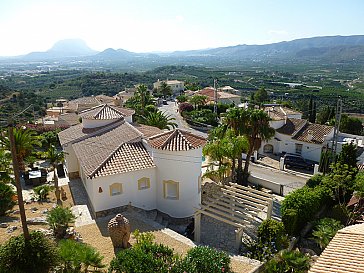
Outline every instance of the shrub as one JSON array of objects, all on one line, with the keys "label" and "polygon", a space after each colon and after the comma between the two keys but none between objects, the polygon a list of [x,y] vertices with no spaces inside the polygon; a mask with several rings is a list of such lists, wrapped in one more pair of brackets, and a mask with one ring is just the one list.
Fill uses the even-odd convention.
[{"label": "shrub", "polygon": [[319,220],[316,224],[312,234],[316,242],[320,247],[323,250],[329,243],[338,231],[344,227],[340,222],[334,219],[330,218],[324,218]]},{"label": "shrub", "polygon": [[190,270],[193,269],[194,271],[188,273],[214,273],[227,272],[231,272],[230,267],[230,258],[225,252],[219,251],[213,248],[205,246],[196,246],[188,251],[186,256],[183,262]]},{"label": "shrub", "polygon": [[182,116],[184,112],[190,112],[194,110],[194,108],[192,104],[185,102],[181,103],[179,105],[179,111],[181,114]]},{"label": "shrub", "polygon": [[58,250],[57,249],[55,243],[46,238],[41,232],[30,232],[31,239],[27,244],[25,241],[23,235],[10,238],[0,249],[0,273],[25,273],[23,272],[32,273],[48,273],[50,269],[54,267],[58,264],[59,260]]},{"label": "shrub", "polygon": [[102,262],[103,258],[97,250],[90,246],[86,244],[74,241],[75,240],[61,240],[59,243],[59,252],[61,260],[61,265],[63,272],[80,272],[83,267],[84,272],[88,272],[88,268],[91,266],[94,270],[97,269],[103,268],[106,266]]},{"label": "shrub", "polygon": [[12,209],[14,207],[15,203],[16,202],[12,199],[15,197],[15,192],[14,192],[12,187],[8,184],[7,184],[0,182],[0,216],[4,216],[8,210]]},{"label": "shrub", "polygon": [[[329,199],[330,201],[331,191],[325,187],[320,187],[313,188],[305,187],[296,190],[291,193],[283,200],[281,208],[282,216],[282,220],[287,232],[291,235],[298,235],[299,231],[306,225],[306,223],[314,219],[314,218],[317,213]],[[288,212],[293,213],[288,209],[293,209],[297,211],[297,222],[296,226],[292,227],[292,223],[287,222],[291,218],[286,215]],[[290,229],[286,227],[291,226]]]},{"label": "shrub", "polygon": [[156,272],[167,273],[173,265],[176,258],[173,253],[173,250],[168,247],[161,244],[153,243],[153,235],[150,233],[139,233],[137,230],[134,234],[135,238],[136,236],[137,243],[132,246],[132,248],[120,251],[116,256],[110,263],[109,272],[114,272],[121,273],[125,272],[144,273],[152,273]]},{"label": "shrub", "polygon": [[316,174],[310,178],[306,183],[307,186],[311,188],[315,188],[316,186],[320,185],[324,176],[319,174]]},{"label": "shrub", "polygon": [[250,258],[256,259],[262,261],[266,261],[273,257],[274,254],[288,245],[288,240],[283,223],[273,220],[269,219],[262,222],[258,229],[257,235],[258,237],[256,241],[247,239],[243,241],[245,249],[246,255]]},{"label": "shrub", "polygon": [[284,273],[289,272],[302,273],[307,272],[310,266],[310,258],[297,250],[292,251],[284,250],[279,253],[272,259],[266,263],[265,268],[265,273]]},{"label": "shrub", "polygon": [[40,201],[46,200],[51,190],[54,188],[48,185],[41,185],[39,186],[38,186],[33,189],[36,196],[39,202]]},{"label": "shrub", "polygon": [[279,250],[287,246],[288,239],[287,238],[285,229],[283,223],[270,219],[263,221],[258,228],[258,234],[257,232],[258,237],[262,239],[263,242],[273,242],[277,245],[277,249]]},{"label": "shrub", "polygon": [[49,225],[54,232],[55,236],[58,238],[62,238],[65,234],[69,224],[74,222],[75,218],[70,209],[71,208],[65,208],[58,206],[57,207],[49,211],[47,216],[47,220]]},{"label": "shrub", "polygon": [[282,221],[285,227],[286,232],[290,235],[298,234],[300,230],[299,227],[298,222],[299,214],[298,216],[298,211],[295,209],[286,209],[284,213],[283,215],[282,213]]}]

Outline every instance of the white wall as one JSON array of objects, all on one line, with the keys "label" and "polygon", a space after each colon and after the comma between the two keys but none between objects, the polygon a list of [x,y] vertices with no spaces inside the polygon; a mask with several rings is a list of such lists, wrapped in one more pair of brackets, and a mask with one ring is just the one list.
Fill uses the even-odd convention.
[{"label": "white wall", "polygon": [[[192,216],[194,214],[195,208],[200,206],[201,199],[198,180],[201,172],[202,156],[202,148],[188,151],[165,151],[151,148],[149,150],[154,162],[157,166],[158,170],[157,175],[157,206],[159,210],[173,217],[180,218]],[[163,183],[166,180],[172,180],[179,183],[179,200],[164,198]]]},{"label": "white wall", "polygon": [[70,143],[63,146],[63,150],[65,155],[66,166],[68,173],[71,173],[79,171],[79,169],[78,164],[79,164],[76,156],[71,143]]},{"label": "white wall", "polygon": [[[95,178],[86,180],[88,184],[92,184],[92,194],[90,198],[94,208],[95,212],[101,211],[129,204],[131,201],[131,205],[140,208],[147,210],[155,209],[157,208],[156,201],[156,193],[157,189],[156,182],[156,168],[152,168],[137,171]],[[110,190],[109,186],[114,183],[122,183],[122,194],[113,196],[110,196]],[[150,188],[146,189],[138,190],[138,180],[144,177],[150,178]],[[102,193],[99,193],[99,187],[102,187]]]}]

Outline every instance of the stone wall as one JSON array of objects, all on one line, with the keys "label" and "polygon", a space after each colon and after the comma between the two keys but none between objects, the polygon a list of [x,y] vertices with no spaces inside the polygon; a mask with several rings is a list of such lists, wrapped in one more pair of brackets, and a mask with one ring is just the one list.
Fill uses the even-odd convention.
[{"label": "stone wall", "polygon": [[215,182],[211,181],[208,182],[204,182],[201,188],[201,200],[202,202],[206,200],[206,198],[215,199],[213,196],[214,195],[221,195],[222,193],[221,188],[222,187]]}]

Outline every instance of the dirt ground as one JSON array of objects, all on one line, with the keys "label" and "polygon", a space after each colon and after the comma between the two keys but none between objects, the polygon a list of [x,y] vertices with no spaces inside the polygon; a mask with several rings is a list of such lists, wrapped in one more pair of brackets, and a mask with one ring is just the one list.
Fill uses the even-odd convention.
[{"label": "dirt ground", "polygon": [[[85,243],[89,244],[96,248],[104,257],[104,263],[108,265],[115,255],[113,246],[110,238],[108,234],[107,227],[108,219],[104,219],[102,220],[97,220],[96,224],[92,224],[76,228],[76,231],[80,233]],[[156,243],[160,243],[168,246],[174,249],[175,252],[183,256],[187,253],[191,246],[180,241],[170,236],[161,230],[154,228],[139,220],[134,218],[128,217],[133,231],[136,229],[140,230],[141,232],[145,232],[149,231],[154,235]],[[232,259],[231,265],[233,272],[240,273],[246,273],[251,271],[256,265],[250,264],[245,262],[238,259]],[[131,246],[136,242],[132,235],[130,241]]]},{"label": "dirt ground", "polygon": [[[10,213],[9,215],[0,217],[0,223],[5,223],[9,224],[9,227],[14,226],[18,228],[12,233],[7,233],[7,228],[0,228],[0,245],[7,241],[10,237],[16,236],[22,233],[22,227],[20,218],[20,214],[18,212],[19,208],[17,204],[12,211],[16,213]],[[51,210],[56,203],[55,191],[52,191],[49,195],[48,202],[39,202],[35,201],[24,205],[27,219],[36,217],[47,216],[42,213],[46,210]],[[68,185],[60,187],[66,192],[66,198],[62,201],[63,207],[71,207],[74,203]],[[48,229],[48,225],[34,225],[28,224],[29,231],[43,229]],[[33,212],[31,208],[36,208],[37,210]]]}]

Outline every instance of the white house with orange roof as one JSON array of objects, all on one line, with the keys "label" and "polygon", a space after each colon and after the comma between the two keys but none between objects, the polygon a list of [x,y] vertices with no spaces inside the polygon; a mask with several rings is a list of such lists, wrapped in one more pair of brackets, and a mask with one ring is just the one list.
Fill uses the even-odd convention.
[{"label": "white house with orange roof", "polygon": [[203,137],[178,129],[165,132],[154,127],[132,123],[132,110],[111,106],[106,104],[81,112],[82,123],[71,127],[59,133],[59,139],[65,152],[67,172],[71,178],[80,177],[88,195],[94,214],[97,216],[116,211],[121,207],[129,205],[147,210],[155,209],[177,219],[192,216],[196,207],[200,205],[200,187],[202,156],[202,148],[206,141]]}]

